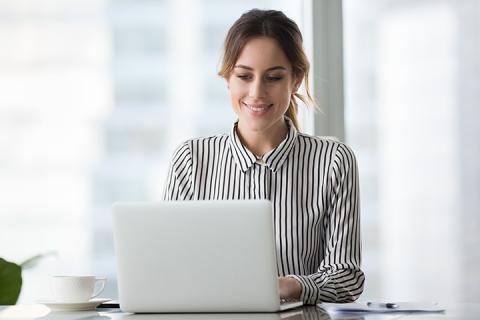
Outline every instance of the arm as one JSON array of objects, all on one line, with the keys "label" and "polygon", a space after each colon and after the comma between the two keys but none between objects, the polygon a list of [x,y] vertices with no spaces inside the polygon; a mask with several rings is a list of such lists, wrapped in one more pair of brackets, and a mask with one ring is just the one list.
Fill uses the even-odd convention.
[{"label": "arm", "polygon": [[181,144],[175,151],[173,155],[164,188],[163,197],[163,201],[175,201],[190,200],[193,198],[192,177],[192,159],[190,146],[188,141]]},{"label": "arm", "polygon": [[361,258],[358,176],[356,159],[351,149],[343,144],[339,144],[329,170],[330,187],[328,208],[322,219],[323,231],[324,257],[316,273],[309,275],[288,275],[298,281],[301,287],[300,299],[307,304],[315,304],[322,301],[329,302],[348,302],[355,301],[363,291],[364,275],[360,268]]}]

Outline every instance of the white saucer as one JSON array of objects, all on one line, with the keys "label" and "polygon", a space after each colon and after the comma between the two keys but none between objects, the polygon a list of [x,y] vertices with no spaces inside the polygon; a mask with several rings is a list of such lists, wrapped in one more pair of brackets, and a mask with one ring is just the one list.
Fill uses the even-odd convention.
[{"label": "white saucer", "polygon": [[72,303],[61,302],[49,301],[39,301],[38,303],[45,305],[53,311],[85,311],[94,310],[99,305],[104,302],[110,301],[112,299],[102,298],[96,298],[90,300],[86,302]]}]

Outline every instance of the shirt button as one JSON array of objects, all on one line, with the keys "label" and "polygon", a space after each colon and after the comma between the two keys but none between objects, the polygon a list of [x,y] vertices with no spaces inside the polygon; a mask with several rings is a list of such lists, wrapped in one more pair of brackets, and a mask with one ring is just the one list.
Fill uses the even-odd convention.
[{"label": "shirt button", "polygon": [[256,163],[263,166],[267,166],[266,165],[265,161],[261,158],[257,158]]}]

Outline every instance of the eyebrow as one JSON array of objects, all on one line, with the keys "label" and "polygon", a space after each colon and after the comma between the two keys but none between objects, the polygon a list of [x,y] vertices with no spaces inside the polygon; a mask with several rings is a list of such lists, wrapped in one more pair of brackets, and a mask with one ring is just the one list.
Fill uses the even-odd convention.
[{"label": "eyebrow", "polygon": [[[279,70],[286,70],[288,69],[282,66],[275,66],[267,69],[266,70],[266,71]],[[253,68],[243,65],[239,64],[241,65],[236,65],[235,68],[240,68],[248,70],[253,71]]]}]

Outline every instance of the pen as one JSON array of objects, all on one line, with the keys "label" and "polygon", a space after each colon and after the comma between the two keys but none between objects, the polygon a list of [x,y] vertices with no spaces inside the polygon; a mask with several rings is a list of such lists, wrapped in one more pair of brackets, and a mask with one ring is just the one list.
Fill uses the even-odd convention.
[{"label": "pen", "polygon": [[390,309],[394,309],[398,308],[398,305],[395,303],[383,303],[367,302],[367,306],[370,307],[385,308]]}]

